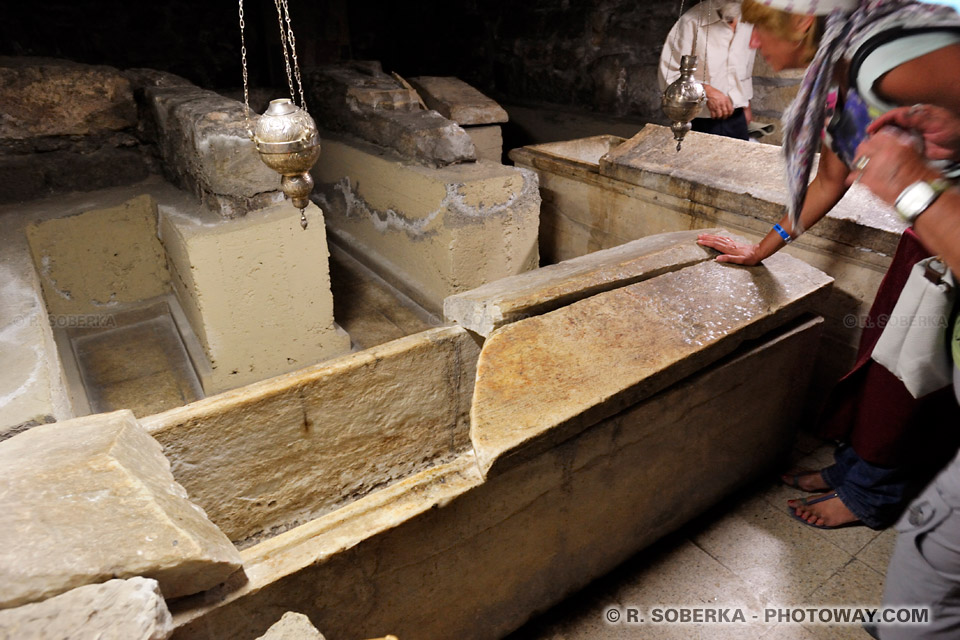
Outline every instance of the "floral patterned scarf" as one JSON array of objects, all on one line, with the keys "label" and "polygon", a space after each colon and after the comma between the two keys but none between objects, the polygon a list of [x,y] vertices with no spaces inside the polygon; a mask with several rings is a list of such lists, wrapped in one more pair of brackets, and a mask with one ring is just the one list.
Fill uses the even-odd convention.
[{"label": "floral patterned scarf", "polygon": [[861,0],[860,5],[851,12],[840,9],[835,10],[827,16],[825,29],[817,53],[806,71],[797,96],[783,116],[784,139],[783,148],[786,161],[789,194],[788,209],[792,235],[796,236],[803,232],[799,219],[826,115],[826,100],[833,81],[835,66],[842,57],[852,55],[858,45],[871,36],[893,26],[956,25],[960,20],[955,11],[947,6],[924,4],[911,0]]}]

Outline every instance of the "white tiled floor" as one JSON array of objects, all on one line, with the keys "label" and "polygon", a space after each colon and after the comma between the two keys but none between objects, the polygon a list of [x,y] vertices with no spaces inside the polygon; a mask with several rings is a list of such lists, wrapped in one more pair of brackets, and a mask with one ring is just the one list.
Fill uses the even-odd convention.
[{"label": "white tiled floor", "polygon": [[[803,494],[771,479],[749,487],[674,534],[647,549],[510,636],[508,640],[585,640],[589,639],[698,640],[748,639],[781,640],[871,640],[859,625],[830,626],[818,623],[764,622],[765,610],[778,607],[879,606],[882,596],[884,575],[896,535],[892,529],[880,532],[861,527],[821,531],[790,518],[785,500]],[[606,611],[616,607],[625,617],[627,608],[636,608],[650,616],[650,608],[673,606],[721,608],[742,611],[747,622],[730,624],[611,624],[605,621]],[[801,434],[792,456],[799,466],[818,469],[832,461],[832,447]]]}]

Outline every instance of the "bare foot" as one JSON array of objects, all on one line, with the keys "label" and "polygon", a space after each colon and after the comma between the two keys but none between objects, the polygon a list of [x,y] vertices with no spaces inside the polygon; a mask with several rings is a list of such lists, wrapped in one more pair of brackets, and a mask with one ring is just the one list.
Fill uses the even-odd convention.
[{"label": "bare foot", "polygon": [[859,520],[843,503],[835,493],[829,493],[809,498],[788,500],[788,505],[794,509],[796,515],[810,524],[825,527],[836,527],[857,522]]},{"label": "bare foot", "polygon": [[824,480],[820,471],[814,471],[802,469],[793,469],[782,475],[781,480],[784,484],[803,491],[814,492],[819,492],[828,491],[831,487]]}]

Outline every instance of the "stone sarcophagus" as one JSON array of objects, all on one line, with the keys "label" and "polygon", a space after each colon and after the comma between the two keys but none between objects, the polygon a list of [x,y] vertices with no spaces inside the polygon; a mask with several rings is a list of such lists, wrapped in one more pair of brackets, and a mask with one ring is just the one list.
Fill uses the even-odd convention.
[{"label": "stone sarcophagus", "polygon": [[416,639],[498,638],[699,513],[775,463],[792,439],[820,334],[821,319],[809,313],[830,292],[831,278],[786,254],[753,269],[721,264],[695,242],[695,232],[681,232],[639,240],[611,250],[504,279],[445,301],[449,324],[139,420],[162,447],[175,480],[239,549],[243,566],[217,587],[168,601],[177,638],[257,638],[285,611],[303,612],[328,637],[357,639],[387,635]]}]

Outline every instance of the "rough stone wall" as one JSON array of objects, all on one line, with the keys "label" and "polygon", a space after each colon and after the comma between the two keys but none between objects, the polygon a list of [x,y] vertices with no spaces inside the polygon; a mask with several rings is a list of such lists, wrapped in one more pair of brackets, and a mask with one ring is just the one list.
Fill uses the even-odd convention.
[{"label": "rough stone wall", "polygon": [[114,67],[75,64],[69,61],[35,58],[0,58],[0,156],[0,202],[16,202],[72,190],[86,191],[143,180],[153,167],[150,154],[146,153],[137,129],[137,114],[131,81]]}]

